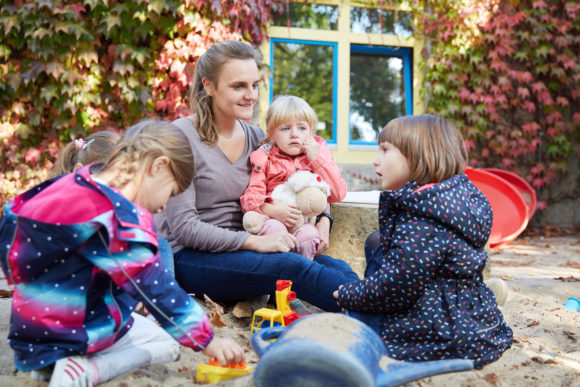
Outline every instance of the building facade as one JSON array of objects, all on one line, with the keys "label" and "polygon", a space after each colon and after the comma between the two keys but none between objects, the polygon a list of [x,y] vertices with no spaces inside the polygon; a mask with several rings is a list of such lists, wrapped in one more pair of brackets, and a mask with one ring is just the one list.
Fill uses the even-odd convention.
[{"label": "building facade", "polygon": [[262,89],[260,102],[262,117],[270,101],[278,94],[292,94],[302,97],[312,105],[319,117],[318,134],[325,138],[333,152],[336,162],[342,165],[370,165],[377,155],[377,135],[381,128],[391,119],[399,116],[423,113],[423,106],[419,94],[421,76],[418,64],[423,46],[422,41],[413,36],[414,15],[405,4],[392,8],[383,1],[324,0],[288,2],[283,12],[272,10],[274,20],[268,31],[270,39],[261,46],[263,61],[267,66],[269,78]]}]

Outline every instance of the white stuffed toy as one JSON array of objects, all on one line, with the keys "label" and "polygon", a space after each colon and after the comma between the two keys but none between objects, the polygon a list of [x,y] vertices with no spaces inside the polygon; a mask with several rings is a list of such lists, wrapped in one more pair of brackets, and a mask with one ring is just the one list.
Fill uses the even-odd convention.
[{"label": "white stuffed toy", "polygon": [[[315,224],[316,216],[325,211],[327,204],[327,199],[330,195],[330,187],[319,175],[306,171],[298,171],[289,177],[287,181],[277,186],[272,192],[271,197],[274,204],[291,204],[296,206],[302,212],[303,218],[288,232],[293,233],[305,223]],[[255,211],[249,211],[244,214],[243,221],[243,226],[245,230],[253,234],[259,233],[267,217]]]}]

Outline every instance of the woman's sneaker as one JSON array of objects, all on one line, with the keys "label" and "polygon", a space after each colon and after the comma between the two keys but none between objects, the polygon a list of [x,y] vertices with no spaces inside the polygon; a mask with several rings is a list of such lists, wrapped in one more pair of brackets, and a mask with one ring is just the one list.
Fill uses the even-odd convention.
[{"label": "woman's sneaker", "polygon": [[56,362],[52,376],[50,380],[49,387],[91,387],[98,384],[98,375],[96,370],[92,364],[85,358],[80,356],[74,356],[61,359]]}]

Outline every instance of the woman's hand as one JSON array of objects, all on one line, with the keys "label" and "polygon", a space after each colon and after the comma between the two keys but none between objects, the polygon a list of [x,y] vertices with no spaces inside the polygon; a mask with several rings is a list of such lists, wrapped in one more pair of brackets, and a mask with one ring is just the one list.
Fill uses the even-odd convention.
[{"label": "woman's hand", "polygon": [[330,220],[326,217],[321,217],[318,223],[316,223],[316,227],[319,233],[320,238],[320,242],[317,251],[314,255],[319,255],[323,253],[329,246],[329,240]]},{"label": "woman's hand", "polygon": [[312,135],[306,139],[303,143],[303,148],[306,155],[309,160],[312,161],[316,159],[318,157],[320,148],[319,144],[315,140]]},{"label": "woman's hand", "polygon": [[266,215],[277,220],[281,222],[285,225],[287,229],[292,229],[296,224],[302,216],[302,212],[294,205],[288,204],[276,204],[264,203],[262,210]]},{"label": "woman's hand", "polygon": [[295,236],[285,231],[281,231],[270,234],[258,236],[259,235],[250,235],[241,247],[241,249],[251,250],[262,253],[281,252],[288,252],[299,248],[298,241]]},{"label": "woman's hand", "polygon": [[215,358],[222,366],[226,366],[229,364],[233,364],[242,363],[245,359],[244,352],[240,345],[233,340],[214,336],[214,337],[202,352],[207,356],[211,358]]}]

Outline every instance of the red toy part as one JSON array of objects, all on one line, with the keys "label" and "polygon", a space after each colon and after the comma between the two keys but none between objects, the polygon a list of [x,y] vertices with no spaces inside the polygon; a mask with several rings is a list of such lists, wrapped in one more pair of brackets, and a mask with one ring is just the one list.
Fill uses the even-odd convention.
[{"label": "red toy part", "polygon": [[282,291],[291,286],[292,285],[292,281],[290,280],[277,280],[276,283],[276,290],[278,291]]},{"label": "red toy part", "polygon": [[492,208],[493,216],[493,222],[489,242],[491,247],[497,247],[510,242],[517,238],[526,227],[529,219],[526,204],[518,190],[504,179],[494,174],[480,169],[466,168],[465,173],[469,179],[487,198]]},{"label": "red toy part", "polygon": [[481,169],[487,172],[490,172],[502,178],[512,185],[517,189],[524,200],[527,210],[528,220],[532,218],[532,217],[535,212],[537,204],[537,196],[536,192],[530,184],[524,179],[520,176],[513,172],[501,169],[493,168],[483,168]]}]

